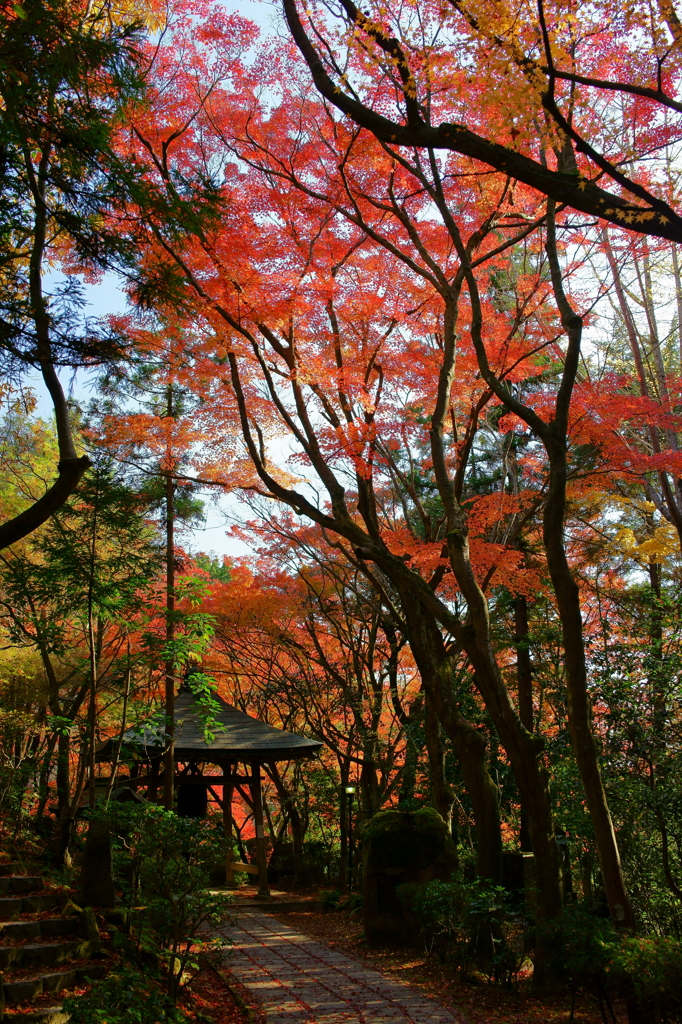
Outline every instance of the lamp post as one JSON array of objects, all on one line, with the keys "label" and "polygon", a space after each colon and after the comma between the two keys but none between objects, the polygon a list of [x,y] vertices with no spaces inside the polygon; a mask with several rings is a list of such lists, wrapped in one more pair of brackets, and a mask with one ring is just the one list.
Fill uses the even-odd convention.
[{"label": "lamp post", "polygon": [[352,892],[353,845],[353,797],[356,791],[356,787],[349,784],[344,787],[347,796],[348,816],[347,840],[348,844],[348,886],[349,892]]}]

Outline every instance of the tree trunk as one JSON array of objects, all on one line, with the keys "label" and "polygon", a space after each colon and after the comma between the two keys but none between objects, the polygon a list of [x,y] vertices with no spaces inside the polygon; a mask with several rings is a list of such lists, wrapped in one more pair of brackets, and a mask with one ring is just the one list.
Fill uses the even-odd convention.
[{"label": "tree trunk", "polygon": [[[46,174],[41,171],[36,177],[27,157],[27,183],[32,192],[35,205],[33,238],[28,269],[30,309],[35,327],[38,364],[53,405],[59,457],[57,479],[42,497],[14,518],[0,526],[0,550],[10,546],[36,530],[64,504],[75,490],[91,463],[87,456],[78,457],[75,447],[69,405],[56,372],[50,337],[50,315],[47,302],[43,293],[43,276],[45,252],[49,230],[46,197]],[[45,149],[41,163],[47,168],[49,161],[49,148]]]},{"label": "tree trunk", "polygon": [[[519,402],[491,371],[483,338],[483,312],[476,282],[465,251],[460,256],[468,265],[467,278],[472,306],[471,335],[483,379],[510,411],[523,418],[544,444],[550,467],[548,491],[543,517],[543,543],[561,622],[565,662],[569,724],[575,753],[593,825],[611,915],[616,924],[634,927],[634,917],[623,879],[617,843],[602,783],[592,724],[592,710],[587,689],[587,675],[579,591],[568,564],[563,540],[567,481],[567,454],[570,405],[579,365],[583,322],[566,297],[557,252],[553,201],[548,204],[546,250],[552,286],[568,343],[564,360],[564,368],[551,422],[544,421],[535,411]],[[502,690],[497,683],[498,671],[489,639],[467,649],[485,688],[482,692],[515,771],[518,755],[536,738],[524,730],[522,736],[507,728],[509,715]],[[490,635],[486,628],[487,608],[469,564],[466,527],[463,521],[447,532],[452,568],[467,601],[473,632],[482,640]],[[551,833],[531,815],[532,802],[541,798],[541,792],[524,773],[532,765],[522,755],[523,772],[517,776],[522,802],[526,808],[539,888],[545,859],[540,846],[548,853],[553,846],[556,863],[556,879],[560,881],[558,850],[552,829]]]},{"label": "tree trunk", "polygon": [[[526,597],[522,596],[514,599],[515,627],[515,640],[517,660],[518,709],[521,724],[530,732],[534,732],[534,718],[532,676],[529,642],[530,638],[528,618],[528,603]],[[520,825],[519,844],[521,850],[531,852],[532,846],[526,812],[522,804]]]},{"label": "tree trunk", "polygon": [[[111,765],[110,776],[106,791],[105,802],[105,806],[108,807],[111,797],[120,758],[120,754],[124,738],[126,727],[128,703],[131,685],[130,648],[130,642],[128,637],[128,663],[125,678],[121,725],[114,755]],[[148,770],[148,774],[151,774],[151,764]]]},{"label": "tree trunk", "polygon": [[70,735],[60,732],[58,739],[56,779],[57,801],[57,816],[58,820],[63,818],[70,802]]},{"label": "tree trunk", "polygon": [[[548,775],[542,759],[542,740],[524,728],[512,703],[497,663],[492,640],[488,602],[471,565],[466,516],[452,482],[445,452],[444,439],[456,363],[456,329],[458,296],[463,277],[467,280],[472,310],[470,331],[482,376],[497,394],[500,382],[493,381],[482,336],[484,318],[475,278],[472,272],[467,251],[453,223],[451,232],[461,263],[461,270],[445,298],[443,325],[443,359],[439,375],[437,399],[431,421],[430,440],[434,471],[447,519],[447,550],[451,569],[467,606],[467,619],[456,631],[456,639],[466,653],[474,671],[477,687],[512,765],[522,802],[526,809],[535,858],[537,893],[537,917],[540,924],[561,914],[563,902],[559,853],[555,838]],[[451,681],[443,677],[439,688],[444,695],[451,692]],[[543,984],[544,965],[536,960],[536,976]],[[443,646],[442,634],[438,629],[431,642]],[[438,711],[445,728],[449,731],[440,707]],[[492,791],[487,802],[492,803]]]},{"label": "tree trunk", "polygon": [[431,699],[427,696],[425,704],[425,731],[429,768],[429,792],[431,804],[438,812],[446,823],[449,832],[452,832],[452,812],[454,801],[454,795],[445,775],[445,749],[440,732],[440,724],[436,710]]},{"label": "tree trunk", "polygon": [[514,601],[515,623],[515,640],[517,659],[518,710],[521,723],[529,732],[533,732],[534,726],[534,717],[531,662],[529,644],[528,604],[526,597],[516,597]]},{"label": "tree trunk", "polygon": [[[165,664],[165,726],[166,730],[164,764],[164,807],[168,810],[173,810],[174,800],[175,759],[174,740],[175,725],[174,718],[175,674],[175,659],[170,655]],[[175,638],[175,566],[174,543],[174,484],[171,470],[168,469],[166,479],[166,645],[171,649]]]},{"label": "tree trunk", "polygon": [[[71,868],[71,858],[69,849],[75,818],[82,796],[87,776],[88,756],[87,746],[82,744],[75,789],[72,797],[67,787],[65,802],[61,807],[52,840],[52,852],[59,866],[67,868]],[[68,759],[67,762],[67,771],[66,780],[68,780]]]},{"label": "tree trunk", "polygon": [[343,891],[348,887],[348,850],[349,846],[348,823],[348,796],[344,790],[348,780],[348,776],[341,772],[341,781],[339,807],[340,843],[339,884],[339,888]]},{"label": "tree trunk", "polygon": [[426,614],[414,599],[405,603],[411,648],[425,688],[427,704],[431,704],[453,745],[461,767],[468,795],[471,800],[477,835],[477,869],[479,876],[500,884],[502,875],[502,843],[498,788],[487,770],[486,743],[484,735],[463,717],[452,695],[453,663],[445,650],[439,628],[434,622],[429,622]]},{"label": "tree trunk", "polygon": [[58,736],[53,734],[48,740],[46,750],[42,760],[39,776],[38,790],[39,794],[39,801],[36,810],[36,818],[39,822],[44,813],[50,790],[49,781],[52,771],[54,750],[57,745],[58,740]]},{"label": "tree trunk", "polygon": [[415,800],[416,777],[420,752],[424,744],[423,738],[419,735],[423,720],[425,695],[421,693],[412,701],[408,713],[401,718],[405,740],[405,754],[399,793],[399,802]]},{"label": "tree trunk", "polygon": [[380,789],[377,774],[377,768],[371,752],[364,753],[360,771],[360,785],[359,802],[362,815],[364,820],[368,820],[381,808]]},{"label": "tree trunk", "polygon": [[487,760],[487,741],[484,734],[460,715],[454,720],[445,713],[450,726],[444,725],[451,739],[463,773],[466,789],[472,804],[476,831],[477,873],[480,878],[486,879],[498,885],[502,884],[502,839],[498,787],[488,771]]},{"label": "tree trunk", "polygon": [[88,611],[88,631],[90,674],[90,685],[88,715],[88,751],[89,773],[89,806],[91,811],[95,810],[96,800],[95,774],[96,766],[95,749],[96,743],[97,705],[96,697],[97,693],[97,665],[94,634],[92,601],[90,596]]},{"label": "tree trunk", "polygon": [[617,927],[636,928],[634,913],[625,885],[616,837],[601,776],[597,747],[593,731],[593,713],[588,691],[582,617],[579,589],[570,570],[563,542],[564,514],[567,471],[565,442],[563,438],[547,448],[550,461],[550,482],[543,523],[543,539],[551,578],[561,622],[565,662],[569,727],[576,759],[584,789],[594,831],[604,886],[612,918]]}]

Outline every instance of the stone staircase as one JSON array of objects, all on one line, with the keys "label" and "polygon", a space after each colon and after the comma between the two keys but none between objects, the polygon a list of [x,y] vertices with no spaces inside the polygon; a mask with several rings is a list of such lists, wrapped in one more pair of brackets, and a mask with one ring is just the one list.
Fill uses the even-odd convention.
[{"label": "stone staircase", "polygon": [[5,1024],[64,1024],[69,1019],[58,1004],[59,994],[104,976],[106,971],[95,917],[91,907],[79,912],[70,904],[68,892],[46,888],[41,876],[20,874],[20,864],[0,862],[0,1020]]}]

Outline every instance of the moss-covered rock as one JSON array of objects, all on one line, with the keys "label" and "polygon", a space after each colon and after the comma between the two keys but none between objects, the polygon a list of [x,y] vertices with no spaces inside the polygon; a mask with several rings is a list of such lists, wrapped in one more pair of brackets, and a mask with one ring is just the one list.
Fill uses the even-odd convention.
[{"label": "moss-covered rock", "polygon": [[397,892],[398,886],[405,883],[417,884],[439,879],[448,879],[457,867],[456,849],[444,821],[434,809],[427,807],[411,812],[392,810],[378,812],[365,826],[362,831],[364,876],[363,883],[363,904],[366,941],[372,945],[409,943],[417,931],[408,911],[402,904]]}]

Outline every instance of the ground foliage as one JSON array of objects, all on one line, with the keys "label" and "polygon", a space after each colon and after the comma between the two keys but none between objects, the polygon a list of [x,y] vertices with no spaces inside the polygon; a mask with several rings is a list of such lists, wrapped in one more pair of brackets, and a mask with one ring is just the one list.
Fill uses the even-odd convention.
[{"label": "ground foliage", "polygon": [[159,985],[155,985],[148,972],[143,974],[131,967],[124,966],[110,973],[105,980],[95,982],[89,992],[83,996],[67,998],[64,1002],[64,1010],[76,1024],[157,1024],[161,1022],[171,1024],[183,1024],[188,1019],[182,1011],[176,1007]]}]

